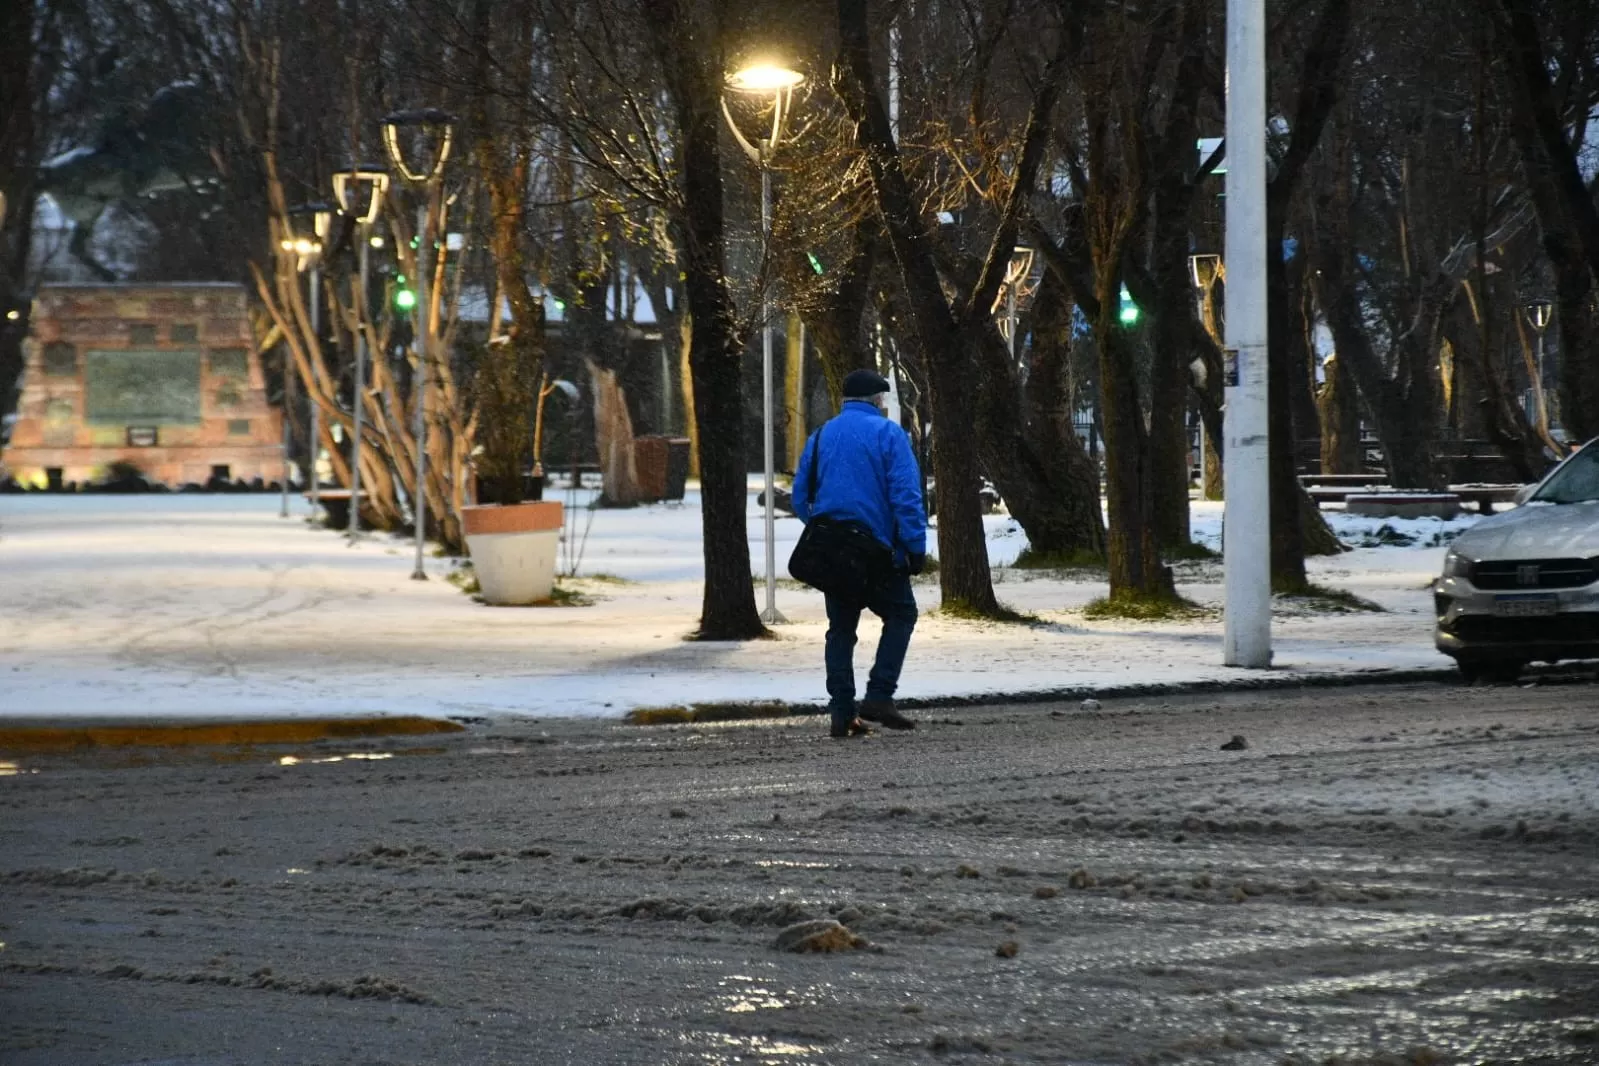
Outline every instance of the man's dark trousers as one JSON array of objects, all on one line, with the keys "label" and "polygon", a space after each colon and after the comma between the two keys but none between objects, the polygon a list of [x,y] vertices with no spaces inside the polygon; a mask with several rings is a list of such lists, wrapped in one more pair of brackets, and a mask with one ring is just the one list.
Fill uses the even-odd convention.
[{"label": "man's dark trousers", "polygon": [[[865,606],[883,620],[883,629],[866,689],[867,701],[892,701],[919,612],[908,574],[896,573],[876,586]],[[847,723],[856,716],[853,657],[861,608],[842,603],[833,596],[826,596],[826,609],[830,625],[826,638],[825,657],[830,708],[835,723]]]}]

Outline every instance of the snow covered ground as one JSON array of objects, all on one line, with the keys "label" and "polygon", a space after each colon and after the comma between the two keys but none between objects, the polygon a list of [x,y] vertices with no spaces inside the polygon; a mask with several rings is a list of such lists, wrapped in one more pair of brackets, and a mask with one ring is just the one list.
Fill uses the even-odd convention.
[{"label": "snow covered ground", "polygon": [[[825,616],[820,596],[785,580],[777,595],[788,620],[776,639],[739,645],[684,641],[699,615],[701,570],[697,494],[682,504],[576,514],[579,535],[592,515],[574,587],[597,601],[583,608],[492,608],[477,603],[445,581],[451,560],[428,558],[429,582],[413,582],[410,543],[379,535],[355,544],[306,522],[303,501],[283,520],[277,496],[0,496],[0,714],[195,717],[363,714],[609,716],[637,707],[729,700],[825,701],[820,663]],[[1080,608],[1106,591],[1094,575],[1047,575],[1008,567],[1027,542],[1010,518],[987,518],[1000,598],[1044,622],[1034,626],[975,623],[938,617],[936,579],[917,587],[924,612],[903,678],[901,697],[934,698],[1244,679],[1260,674],[1222,667],[1220,618],[1158,624],[1086,621]],[[1312,563],[1313,580],[1373,600],[1384,612],[1331,613],[1286,606],[1274,625],[1275,675],[1325,675],[1447,667],[1433,647],[1429,582],[1438,571],[1447,540],[1476,519],[1379,521],[1331,513],[1345,543],[1377,545],[1399,533],[1408,545],[1371,546]],[[1179,590],[1201,604],[1219,607],[1224,595],[1218,563],[1180,566]],[[1194,504],[1195,539],[1219,546],[1221,504]],[[778,519],[779,572],[800,529],[796,519]],[[761,523],[751,493],[751,568],[762,571]],[[878,630],[867,617],[857,661],[862,683]]]}]

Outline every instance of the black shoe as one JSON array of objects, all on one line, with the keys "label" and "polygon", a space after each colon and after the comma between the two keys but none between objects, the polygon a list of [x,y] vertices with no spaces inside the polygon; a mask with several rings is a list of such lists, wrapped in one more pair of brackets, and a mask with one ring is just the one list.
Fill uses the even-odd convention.
[{"label": "black shoe", "polygon": [[831,725],[830,736],[835,739],[844,739],[852,737],[871,735],[874,731],[862,721],[858,716],[845,722],[835,719]]},{"label": "black shoe", "polygon": [[916,722],[898,712],[891,701],[881,701],[865,700],[860,706],[859,714],[862,719],[880,724],[886,728],[898,730],[915,730]]}]

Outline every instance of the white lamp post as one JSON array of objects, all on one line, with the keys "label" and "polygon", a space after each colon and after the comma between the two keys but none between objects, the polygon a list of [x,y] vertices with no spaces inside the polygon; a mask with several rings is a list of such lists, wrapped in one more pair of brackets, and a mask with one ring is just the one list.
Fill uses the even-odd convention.
[{"label": "white lamp post", "polygon": [[1225,259],[1229,275],[1225,296],[1224,564],[1225,568],[1224,664],[1261,669],[1271,664],[1268,369],[1266,207],[1265,0],[1227,0],[1226,149],[1227,153]]},{"label": "white lamp post", "polygon": [[335,197],[343,211],[356,222],[359,263],[359,298],[361,303],[354,349],[353,439],[351,453],[351,495],[348,531],[352,540],[360,535],[360,476],[363,445],[366,338],[360,325],[369,311],[368,285],[370,248],[379,240],[370,233],[377,218],[388,186],[389,176],[384,167],[368,164],[352,164],[350,168],[333,175]]},{"label": "white lamp post", "polygon": [[1535,300],[1527,303],[1524,309],[1528,320],[1535,330],[1537,339],[1536,380],[1537,399],[1544,428],[1548,429],[1551,421],[1547,393],[1547,379],[1545,355],[1545,333],[1552,321],[1553,303],[1547,300]]},{"label": "white lamp post", "polygon": [[[280,250],[296,257],[296,269],[309,275],[309,322],[312,338],[320,340],[320,264],[336,210],[331,204],[318,202],[298,205],[287,210]],[[308,462],[307,478],[313,518],[319,505],[319,490],[317,472],[320,432],[319,406],[314,402],[309,405]],[[295,376],[286,372],[284,384],[283,463],[283,493],[279,516],[288,517],[289,472],[291,444],[290,421],[292,386]]]},{"label": "white lamp post", "polygon": [[[771,158],[783,138],[791,112],[793,90],[804,82],[804,74],[779,63],[764,61],[750,64],[728,75],[725,83],[731,91],[758,96],[770,96],[772,101],[772,121],[770,134],[753,143],[743,134],[723,99],[724,114],[736,140],[761,170],[763,257],[769,256],[772,221]],[[764,623],[774,624],[786,621],[776,607],[774,424],[773,342],[772,311],[768,294],[763,290],[762,300],[765,569],[766,606],[760,617]]]},{"label": "white lamp post", "polygon": [[[426,470],[428,344],[431,330],[431,295],[429,291],[429,264],[435,239],[433,226],[435,202],[439,194],[444,167],[451,152],[455,117],[437,109],[392,112],[383,121],[384,142],[392,163],[406,183],[425,191],[418,209],[416,264],[416,314],[412,333],[418,354],[414,386],[416,459],[412,505],[415,542],[414,580],[427,580],[423,564],[426,514],[425,474]],[[422,153],[418,158],[410,154],[419,148]]]},{"label": "white lamp post", "polygon": [[[1221,256],[1213,253],[1203,254],[1194,254],[1189,257],[1190,276],[1197,293],[1200,297],[1202,321],[1206,331],[1218,348],[1223,346],[1215,315],[1214,288],[1216,282],[1225,278],[1225,273]],[[1201,487],[1201,495],[1205,496],[1207,456],[1208,445],[1206,429],[1201,419],[1198,434],[1199,479]],[[1205,368],[1203,361],[1197,359],[1193,365],[1196,380],[1203,384]]]}]

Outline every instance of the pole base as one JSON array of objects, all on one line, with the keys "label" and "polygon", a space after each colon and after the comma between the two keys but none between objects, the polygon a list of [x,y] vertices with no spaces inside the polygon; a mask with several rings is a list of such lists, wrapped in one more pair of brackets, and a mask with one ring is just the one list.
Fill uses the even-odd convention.
[{"label": "pole base", "polygon": [[760,618],[763,623],[769,625],[783,625],[789,623],[786,618],[777,608],[773,607],[761,612]]},{"label": "pole base", "polygon": [[425,572],[421,569],[417,569],[410,575],[410,579],[414,581],[425,581],[429,580]]}]

